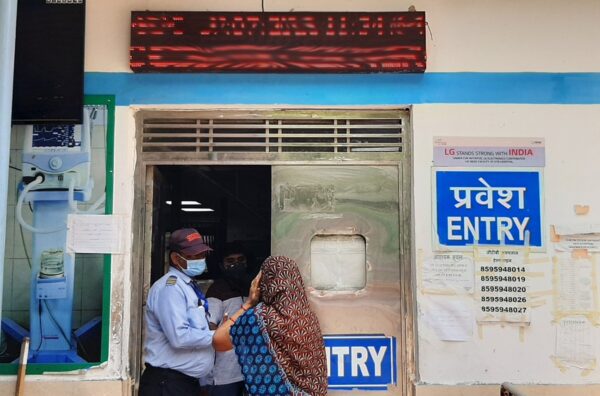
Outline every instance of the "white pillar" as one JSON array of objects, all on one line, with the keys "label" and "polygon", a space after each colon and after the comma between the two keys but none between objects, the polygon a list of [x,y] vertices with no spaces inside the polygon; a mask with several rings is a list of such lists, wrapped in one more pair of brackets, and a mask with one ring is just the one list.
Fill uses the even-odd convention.
[{"label": "white pillar", "polygon": [[4,272],[5,239],[6,235],[6,222],[9,179],[9,163],[11,128],[13,84],[14,57],[16,28],[17,0],[0,0],[0,318],[1,318]]}]

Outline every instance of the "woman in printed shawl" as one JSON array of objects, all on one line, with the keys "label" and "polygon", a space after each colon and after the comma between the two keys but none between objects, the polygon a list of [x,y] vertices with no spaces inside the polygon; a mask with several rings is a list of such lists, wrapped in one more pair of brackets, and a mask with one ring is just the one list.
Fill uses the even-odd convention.
[{"label": "woman in printed shawl", "polygon": [[301,275],[295,262],[287,257],[277,256],[267,258],[261,267],[261,271],[252,284],[249,298],[239,311],[230,316],[216,331],[212,342],[217,352],[234,348],[244,375],[246,388],[250,396],[260,395],[303,396],[321,396],[327,394],[327,375],[326,358],[322,336],[317,318],[310,308]]}]

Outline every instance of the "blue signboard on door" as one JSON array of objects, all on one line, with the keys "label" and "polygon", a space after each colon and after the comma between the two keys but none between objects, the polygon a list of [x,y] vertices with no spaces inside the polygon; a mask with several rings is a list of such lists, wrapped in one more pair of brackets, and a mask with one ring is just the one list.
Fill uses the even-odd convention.
[{"label": "blue signboard on door", "polygon": [[544,241],[543,234],[542,175],[540,170],[484,170],[476,169],[454,170],[446,168],[434,169],[433,175],[435,186],[434,198],[435,216],[434,222],[438,248],[458,248],[475,244],[493,246],[503,245],[512,246],[525,246],[528,238],[530,247],[542,248]]},{"label": "blue signboard on door", "polygon": [[395,385],[397,381],[396,373],[397,369],[396,354],[396,338],[383,335],[325,335],[324,340],[328,363],[329,389],[387,390],[388,385]]}]

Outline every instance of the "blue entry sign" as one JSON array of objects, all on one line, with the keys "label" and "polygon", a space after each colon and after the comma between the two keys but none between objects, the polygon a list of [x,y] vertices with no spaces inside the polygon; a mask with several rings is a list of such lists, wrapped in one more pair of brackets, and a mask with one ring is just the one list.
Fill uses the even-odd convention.
[{"label": "blue entry sign", "polygon": [[328,363],[329,389],[386,390],[389,385],[395,385],[397,381],[396,338],[383,335],[325,335],[324,340]]},{"label": "blue entry sign", "polygon": [[539,169],[516,170],[466,169],[434,168],[433,176],[434,182],[434,199],[435,203],[434,236],[437,247],[444,250],[469,246],[474,244],[492,246],[504,245],[511,246],[524,246],[528,243],[533,248],[542,248],[544,243],[542,209],[542,173]]}]

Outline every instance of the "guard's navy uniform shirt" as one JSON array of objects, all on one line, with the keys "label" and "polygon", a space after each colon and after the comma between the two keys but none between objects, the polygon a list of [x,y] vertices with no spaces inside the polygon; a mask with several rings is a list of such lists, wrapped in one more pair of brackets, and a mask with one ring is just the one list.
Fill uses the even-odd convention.
[{"label": "guard's navy uniform shirt", "polygon": [[192,377],[199,378],[209,374],[213,367],[214,361],[214,350],[212,346],[213,331],[209,330],[206,312],[204,307],[198,305],[198,297],[190,284],[191,278],[176,269],[171,267],[168,273],[162,277],[151,287],[148,297],[145,314],[146,324],[146,331],[144,351],[145,362],[155,367],[170,368]]}]

